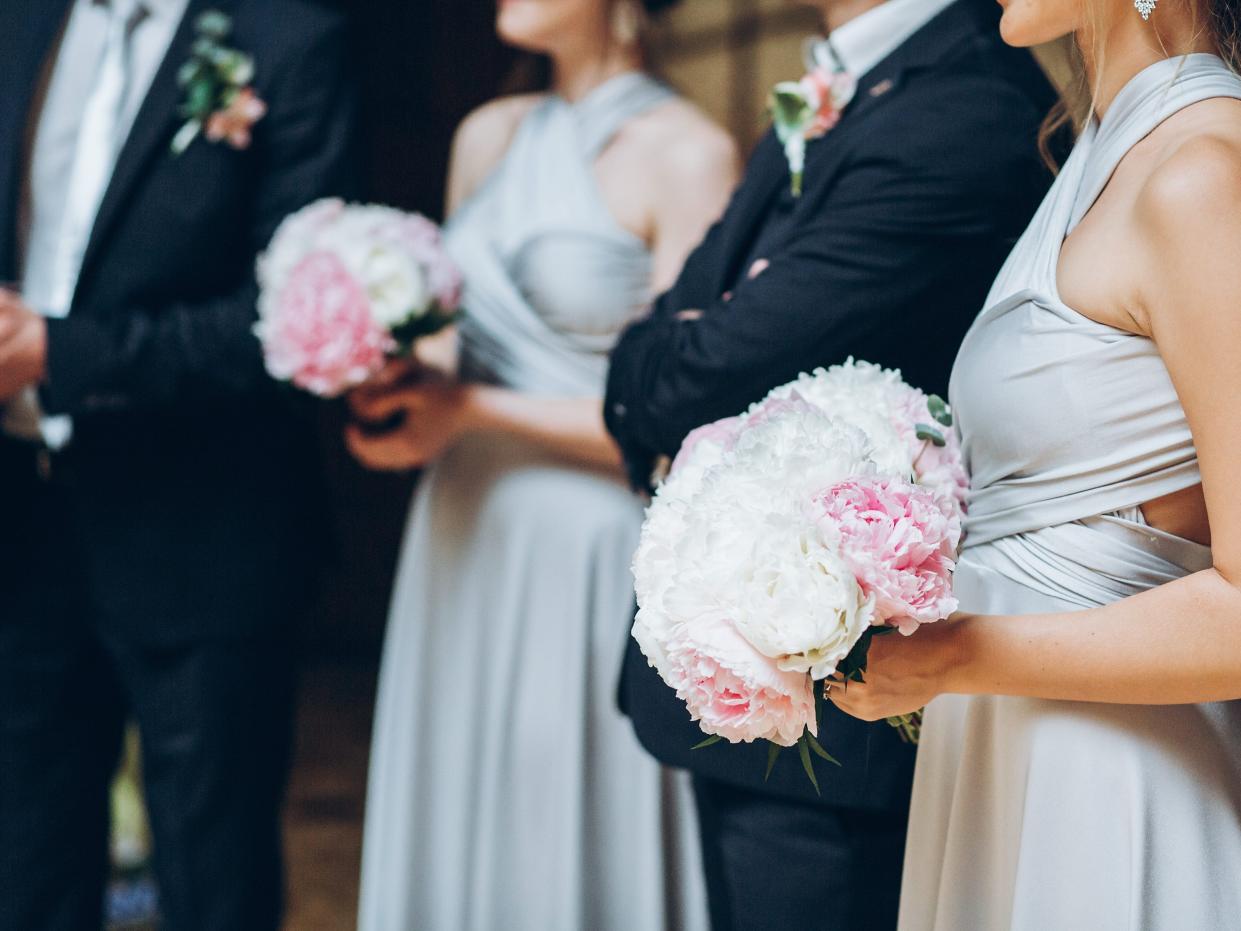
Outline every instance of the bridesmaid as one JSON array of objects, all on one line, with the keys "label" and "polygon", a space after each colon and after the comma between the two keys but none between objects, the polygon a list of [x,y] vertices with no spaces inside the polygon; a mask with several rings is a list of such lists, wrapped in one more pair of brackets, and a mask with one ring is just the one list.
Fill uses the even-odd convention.
[{"label": "bridesmaid", "polygon": [[1241,430],[1241,102],[1241,5],[1232,0],[1006,0],[1002,29],[1009,43],[1026,46],[1074,33],[1093,94],[1095,114],[1043,206],[1007,263],[958,357],[951,388],[973,481],[965,547],[956,582],[964,614],[912,636],[877,640],[865,686],[831,684],[829,695],[843,709],[868,720],[915,710],[929,701],[917,770],[901,907],[904,931],[1089,928],[1093,931],[1169,931],[1241,928],[1241,541]]},{"label": "bridesmaid", "polygon": [[735,179],[736,155],[727,135],[643,70],[642,33],[648,10],[668,3],[621,0],[500,0],[497,28],[505,42],[551,58],[551,92],[498,99],[465,120],[456,138],[449,184],[447,241],[467,280],[457,362],[430,351],[421,366],[352,398],[358,420],[377,422],[399,412],[403,425],[381,436],[353,427],[347,441],[360,461],[378,470],[430,466],[417,493],[401,558],[383,660],[372,754],[359,923],[363,931],[499,929],[594,930],[704,928],[705,909],[687,793],[643,753],[616,706],[615,686],[632,610],[631,562],[643,511],[622,478],[621,460],[604,427],[601,404],[608,352],[624,325],[676,277],[687,254],[725,204]]}]

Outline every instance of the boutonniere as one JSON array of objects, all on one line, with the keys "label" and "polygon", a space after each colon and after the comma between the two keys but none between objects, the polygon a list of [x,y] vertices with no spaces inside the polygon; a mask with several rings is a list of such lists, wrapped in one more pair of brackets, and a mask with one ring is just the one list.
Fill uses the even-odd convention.
[{"label": "boutonniere", "polygon": [[178,82],[187,94],[179,112],[187,121],[174,137],[171,147],[174,155],[181,155],[201,133],[212,143],[226,141],[233,149],[242,150],[250,145],[252,127],[266,115],[267,107],[250,86],[255,70],[253,57],[224,44],[232,32],[232,19],[224,13],[212,10],[200,15],[195,23],[196,37],[190,58],[178,72]]},{"label": "boutonniere", "polygon": [[857,87],[855,78],[843,68],[816,61],[812,64],[808,73],[800,81],[788,81],[777,84],[770,95],[769,108],[777,136],[783,146],[790,170],[793,196],[801,196],[807,143],[824,135],[838,123],[842,112],[855,95]]}]

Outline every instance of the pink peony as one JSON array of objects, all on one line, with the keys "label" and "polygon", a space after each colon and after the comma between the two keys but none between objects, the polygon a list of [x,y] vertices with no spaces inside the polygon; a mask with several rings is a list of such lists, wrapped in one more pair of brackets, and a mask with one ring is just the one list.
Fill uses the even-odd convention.
[{"label": "pink peony", "polygon": [[732,448],[738,436],[746,425],[746,418],[742,416],[734,416],[704,425],[694,430],[685,438],[677,455],[671,466],[669,474],[674,474],[688,463],[699,449],[700,445],[706,443],[713,444],[722,452],[726,452]]},{"label": "pink peony", "polygon": [[949,494],[894,479],[877,478],[845,481],[815,499],[815,516],[825,540],[838,548],[865,595],[875,597],[875,622],[898,627],[903,634],[912,634],[919,625],[944,619],[958,608],[951,587],[951,575],[961,532],[960,512]]},{"label": "pink peony", "polygon": [[373,319],[367,295],[361,284],[353,278],[339,258],[328,252],[313,252],[295,266],[275,303],[274,312],[259,325],[268,370],[275,378],[288,381],[321,397],[335,397],[381,370],[387,353],[393,347],[390,335]]},{"label": "pink peony", "polygon": [[803,672],[785,672],[778,669],[773,661],[757,652],[726,618],[702,615],[675,630],[666,646],[660,670],[705,733],[719,735],[734,743],[766,739],[783,746],[794,746],[806,728],[818,733],[811,679]]}]

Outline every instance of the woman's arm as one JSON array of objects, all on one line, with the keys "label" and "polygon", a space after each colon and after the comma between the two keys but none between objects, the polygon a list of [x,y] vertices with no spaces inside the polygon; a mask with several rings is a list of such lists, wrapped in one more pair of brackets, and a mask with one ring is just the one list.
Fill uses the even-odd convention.
[{"label": "woman's arm", "polygon": [[873,640],[864,683],[835,684],[828,695],[839,707],[855,717],[872,721],[916,711],[939,694],[989,694],[1091,702],[1152,705],[1212,702],[1241,698],[1241,591],[1213,569],[1101,608],[1045,615],[993,616],[958,615],[951,620],[920,628],[911,638],[893,634]]},{"label": "woman's arm", "polygon": [[426,371],[416,381],[390,387],[374,386],[357,390],[349,397],[354,416],[363,423],[380,423],[400,414],[399,426],[377,434],[356,423],[348,425],[345,439],[353,455],[369,468],[385,471],[403,471],[420,467],[440,457],[464,436],[482,433],[501,434],[527,440],[574,464],[616,470],[621,466],[620,454],[605,428],[598,398],[552,398],[531,395],[487,385],[463,383]]},{"label": "woman's arm", "polygon": [[649,185],[652,264],[652,293],[657,296],[670,289],[678,280],[689,255],[702,241],[709,227],[720,217],[739,178],[739,162],[736,147],[731,137],[686,102],[676,101],[657,114],[640,160]]},{"label": "woman's arm", "polygon": [[869,720],[910,712],[941,692],[982,693],[1130,704],[1176,704],[1241,699],[1241,374],[1241,140],[1199,137],[1184,144],[1149,177],[1135,207],[1133,243],[1145,269],[1138,283],[1138,317],[1157,344],[1183,404],[1197,450],[1212,539],[1214,568],[1109,605],[1080,612],[1012,617],[967,617],[923,629],[911,638],[889,636],[875,640],[866,684],[832,688],[830,695],[843,710]]}]

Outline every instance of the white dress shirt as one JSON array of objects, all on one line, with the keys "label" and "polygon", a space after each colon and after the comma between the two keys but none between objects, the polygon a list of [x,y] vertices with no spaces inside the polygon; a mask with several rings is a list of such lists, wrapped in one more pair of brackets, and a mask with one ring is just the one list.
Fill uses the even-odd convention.
[{"label": "white dress shirt", "polygon": [[860,78],[880,63],[937,15],[956,0],[888,0],[867,11],[833,30],[830,37],[830,50],[826,42],[817,43],[812,54],[823,64],[823,54],[830,56],[834,52],[840,66],[855,77]]},{"label": "white dress shirt", "polygon": [[[46,73],[41,109],[31,114],[32,141],[23,174],[24,181],[17,233],[21,268],[20,290],[26,303],[47,317],[63,317],[69,313],[84,253],[99,203],[86,204],[87,223],[70,223],[69,188],[85,109],[101,69],[114,2],[123,16],[133,12],[127,80],[116,126],[117,140],[126,139],[188,6],[188,0],[74,0],[54,63]],[[44,440],[56,449],[66,443],[72,430],[68,419],[41,417],[34,391],[28,391],[4,410],[1,426],[6,433],[29,440]],[[105,160],[106,176],[111,177],[122,144],[98,155]]]}]

